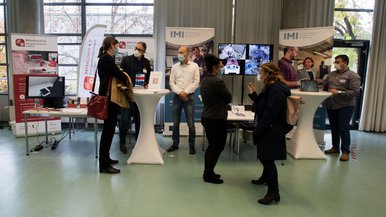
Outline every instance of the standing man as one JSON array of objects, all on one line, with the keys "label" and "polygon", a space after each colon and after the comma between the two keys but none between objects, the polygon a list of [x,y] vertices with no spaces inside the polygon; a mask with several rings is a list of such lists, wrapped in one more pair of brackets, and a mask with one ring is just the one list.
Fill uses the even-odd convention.
[{"label": "standing man", "polygon": [[347,55],[339,55],[335,57],[334,65],[336,70],[328,74],[325,83],[325,89],[333,94],[328,99],[329,105],[328,103],[327,111],[331,128],[332,140],[332,148],[325,151],[326,154],[342,153],[339,161],[346,161],[349,159],[351,139],[349,126],[354,110],[356,99],[360,92],[360,76],[356,73],[350,70],[348,66],[349,62],[349,59]]},{"label": "standing man", "polygon": [[193,62],[189,61],[189,49],[185,46],[181,46],[178,51],[178,57],[179,63],[174,64],[171,69],[169,84],[171,89],[174,93],[173,100],[173,127],[172,136],[173,144],[166,151],[171,152],[177,150],[179,145],[180,137],[179,128],[182,109],[184,109],[189,130],[189,136],[188,140],[189,144],[189,153],[193,155],[196,153],[195,146],[195,136],[194,113],[194,108],[195,104],[194,99],[194,93],[199,85],[199,80],[200,76],[199,72],[199,68],[197,64]]},{"label": "standing man", "polygon": [[298,48],[296,47],[285,47],[284,50],[284,56],[279,60],[278,65],[280,69],[283,74],[283,78],[284,78],[287,85],[291,88],[296,88],[300,86],[300,82],[298,81],[297,72],[297,71],[292,64],[293,64],[292,60],[293,60],[297,57],[298,53]]},{"label": "standing man", "polygon": [[[123,58],[120,66],[130,77],[134,87],[142,86],[146,89],[149,81],[151,68],[150,65],[150,61],[143,56],[145,55],[147,46],[145,42],[137,42],[135,46],[134,54]],[[126,142],[126,135],[128,130],[131,126],[129,126],[130,118],[133,117],[135,125],[135,139],[137,140],[139,132],[140,126],[140,115],[138,107],[136,103],[132,101],[129,108],[121,108],[121,118],[119,126],[120,145],[120,149],[123,154],[127,153]]]},{"label": "standing man", "polygon": [[203,55],[202,55],[199,47],[193,47],[192,50],[192,54],[193,62],[197,64],[198,66],[202,68],[204,65],[204,59]]}]

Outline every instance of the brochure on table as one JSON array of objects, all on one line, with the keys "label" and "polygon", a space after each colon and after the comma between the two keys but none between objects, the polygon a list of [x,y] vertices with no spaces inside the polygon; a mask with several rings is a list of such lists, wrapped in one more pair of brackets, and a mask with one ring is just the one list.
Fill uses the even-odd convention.
[{"label": "brochure on table", "polygon": [[[58,55],[57,36],[47,35],[19,34],[11,34],[11,47],[12,53],[11,57],[12,71],[13,96],[15,121],[10,123],[14,134],[16,137],[25,136],[24,119],[23,111],[42,105],[42,99],[34,99],[26,97],[27,85],[27,75],[58,76]],[[41,134],[45,133],[45,118],[39,117],[28,117],[27,121],[29,130],[29,135]],[[49,133],[54,133],[61,132],[61,123],[60,118],[47,118],[48,122],[47,125]]]}]

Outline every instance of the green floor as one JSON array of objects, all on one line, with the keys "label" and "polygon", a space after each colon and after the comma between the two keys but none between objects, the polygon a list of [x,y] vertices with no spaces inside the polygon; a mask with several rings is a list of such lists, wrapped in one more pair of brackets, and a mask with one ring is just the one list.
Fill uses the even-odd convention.
[{"label": "green floor", "polygon": [[[98,216],[117,217],[121,216],[140,217],[199,217],[282,216],[289,217],[314,216],[365,217],[386,216],[386,207],[384,199],[386,195],[386,134],[378,134],[353,131],[352,136],[353,149],[356,158],[346,162],[340,162],[338,156],[328,156],[327,160],[294,160],[290,155],[283,165],[277,161],[281,199],[280,203],[268,206],[259,205],[256,200],[265,195],[266,186],[253,186],[249,181],[261,174],[262,166],[256,160],[255,147],[249,143],[241,145],[241,152],[239,157],[226,147],[222,155],[216,171],[222,175],[225,184],[219,185],[209,184],[202,181],[203,161],[203,152],[199,151],[193,156],[189,155],[185,137],[179,151],[164,154],[165,165],[129,165],[125,163],[130,154],[123,155],[119,151],[116,134],[112,149],[112,157],[120,161],[116,168],[122,169],[119,175],[98,174],[98,161],[94,157],[93,133],[80,131],[75,134],[72,140],[64,139],[55,151],[46,147],[38,153],[32,153],[29,157],[25,156],[25,138],[15,138],[8,129],[2,129],[0,133],[0,217],[75,217]],[[171,142],[171,138],[157,135],[157,139],[165,150]],[[35,136],[29,139],[31,146],[37,145],[38,140]],[[327,148],[329,148],[330,135],[326,134]],[[198,138],[197,146],[201,146],[201,138]]]}]

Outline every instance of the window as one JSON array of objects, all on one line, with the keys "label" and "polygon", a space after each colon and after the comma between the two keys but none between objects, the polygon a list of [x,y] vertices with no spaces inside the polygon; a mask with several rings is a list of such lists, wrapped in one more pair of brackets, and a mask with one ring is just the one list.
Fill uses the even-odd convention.
[{"label": "window", "polygon": [[0,0],[0,94],[6,94],[8,91],[8,81],[7,83],[8,77],[8,72],[7,74],[8,69],[7,64],[8,64],[6,46],[6,38],[7,34],[5,22],[5,16],[6,4],[4,0]]},{"label": "window", "polygon": [[335,34],[334,38],[339,39],[352,40],[359,39],[366,40],[370,40],[372,31],[373,15],[375,0],[335,0],[334,24],[335,28]]},{"label": "window", "polygon": [[153,36],[154,30],[154,0],[44,0],[44,22],[46,34],[53,34],[58,36],[59,72],[60,76],[66,76],[66,95],[76,95],[77,91],[77,69],[79,61],[79,57],[80,45],[84,36],[89,28],[96,24],[103,24],[107,25],[106,34],[112,34],[116,36],[140,36],[149,37]]}]

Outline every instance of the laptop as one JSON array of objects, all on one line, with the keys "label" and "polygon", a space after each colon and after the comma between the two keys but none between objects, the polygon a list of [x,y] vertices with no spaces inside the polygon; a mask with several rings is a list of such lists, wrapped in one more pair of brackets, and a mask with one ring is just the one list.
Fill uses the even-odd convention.
[{"label": "laptop", "polygon": [[300,86],[300,90],[302,91],[309,92],[319,92],[318,82],[317,81],[309,80],[301,80]]}]

